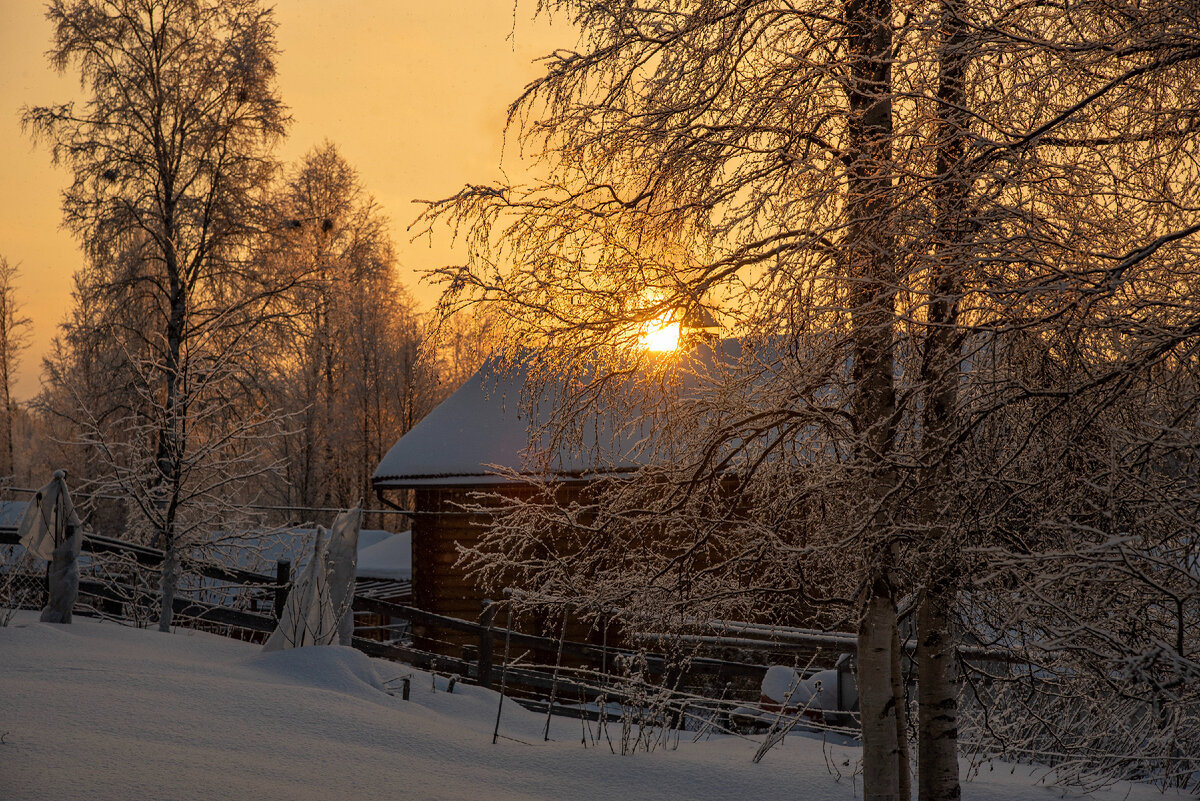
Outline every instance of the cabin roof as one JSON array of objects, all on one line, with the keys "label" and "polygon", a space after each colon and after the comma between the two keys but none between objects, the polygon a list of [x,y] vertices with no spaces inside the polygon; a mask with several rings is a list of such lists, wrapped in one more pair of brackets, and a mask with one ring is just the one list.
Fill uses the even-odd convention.
[{"label": "cabin roof", "polygon": [[[545,437],[531,443],[530,439],[548,420],[556,387],[550,381],[540,402],[531,406],[521,401],[529,376],[529,363],[503,366],[493,358],[392,446],[378,466],[371,481],[378,488],[410,488],[436,486],[486,486],[511,482],[509,477],[498,474],[498,468],[515,471],[531,478],[546,477],[543,471],[526,470],[534,453],[544,454],[550,447]],[[578,451],[561,448],[549,458],[550,475],[559,480],[578,480],[635,469],[640,463],[634,454],[641,436],[634,432],[615,432],[612,427],[599,422],[590,428],[590,440]],[[598,468],[595,453],[605,453],[604,466]]]},{"label": "cabin roof", "polygon": [[[645,418],[628,406],[619,415],[592,412],[580,429],[584,440],[574,449],[560,448],[547,459],[531,459],[531,455],[545,456],[552,447],[543,431],[555,406],[554,397],[564,390],[561,382],[541,381],[542,397],[533,405],[524,394],[530,387],[530,372],[535,356],[513,365],[490,359],[466,382],[392,446],[378,466],[371,480],[377,489],[490,486],[523,478],[580,481],[632,472],[645,465],[654,450],[655,436]],[[697,391],[709,375],[739,363],[744,353],[741,339],[702,340],[685,352],[676,390],[686,395]],[[639,378],[625,379],[637,383]]]}]

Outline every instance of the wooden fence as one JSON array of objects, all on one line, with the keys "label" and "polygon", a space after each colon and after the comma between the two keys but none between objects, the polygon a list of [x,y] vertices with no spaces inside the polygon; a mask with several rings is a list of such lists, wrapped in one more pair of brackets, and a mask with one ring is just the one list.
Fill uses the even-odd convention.
[{"label": "wooden fence", "polygon": [[[490,688],[500,687],[511,697],[558,712],[578,711],[602,697],[606,702],[644,704],[647,693],[666,700],[681,719],[688,707],[715,710],[726,716],[743,704],[757,702],[766,655],[791,656],[793,665],[811,663],[814,649],[825,649],[827,668],[854,643],[844,635],[820,635],[793,642],[746,633],[736,643],[720,641],[712,645],[757,656],[751,661],[692,655],[683,662],[652,651],[569,641],[507,629],[496,624],[496,611],[503,605],[485,602],[477,622],[453,618],[375,597],[373,593],[355,595],[352,606],[357,618],[372,621],[357,628],[353,646],[373,657],[390,659]],[[290,563],[279,561],[274,576],[193,559],[183,562],[184,572],[245,590],[258,608],[248,609],[181,596],[173,602],[177,624],[260,642],[273,629],[291,586]],[[91,576],[82,572],[77,613],[129,620],[137,603],[148,606],[141,622],[148,622],[157,608],[155,594],[146,582],[135,587],[127,575]],[[151,571],[162,565],[163,551],[85,533],[82,551],[98,556],[111,555],[129,565]],[[473,640],[460,656],[430,653],[392,636],[398,628],[457,631]],[[0,528],[0,546],[17,544],[16,530]],[[851,663],[843,658],[838,667],[848,673]],[[554,655],[540,662],[533,655]]]}]

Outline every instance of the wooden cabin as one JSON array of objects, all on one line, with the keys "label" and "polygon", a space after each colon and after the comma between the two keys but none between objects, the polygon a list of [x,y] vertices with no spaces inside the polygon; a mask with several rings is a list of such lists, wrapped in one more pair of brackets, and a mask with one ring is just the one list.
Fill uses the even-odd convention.
[{"label": "wooden cabin", "polygon": [[[633,471],[643,466],[633,455],[646,437],[646,431],[614,433],[599,420],[588,422],[596,447],[552,454],[551,469],[527,470],[527,451],[548,452],[548,443],[530,440],[553,403],[533,404],[534,420],[526,417],[528,376],[521,366],[503,369],[491,361],[398,441],[382,459],[372,478],[377,495],[386,504],[414,511],[411,537],[412,605],[420,610],[460,620],[481,621],[489,593],[458,565],[460,547],[478,546],[493,518],[485,511],[464,511],[464,506],[481,504],[487,495],[518,497],[535,493],[533,479],[553,478],[561,502],[584,497],[596,478]],[[731,684],[757,698],[763,665],[775,660],[808,664],[820,648],[833,653],[823,666],[831,668],[839,649],[852,649],[853,633],[830,634],[823,643],[815,646],[812,631],[796,629],[804,635],[794,643],[747,651],[746,637],[734,648],[717,636],[709,650],[709,668],[719,667],[713,678],[727,693]],[[477,634],[429,624],[412,626],[413,645],[419,650],[472,660],[471,650],[482,645]],[[601,632],[569,620],[563,632],[560,621],[524,620],[513,621],[513,628],[531,634],[565,636],[566,641],[623,646],[620,631]],[[739,340],[720,340],[698,358],[737,361],[742,353]],[[535,651],[523,662],[555,665],[556,654],[525,645]],[[801,617],[790,625],[811,626],[804,601],[798,594],[793,605]],[[838,661],[838,687],[853,687],[840,678],[851,662],[845,656]],[[754,668],[722,660],[743,658],[751,653]],[[603,467],[588,455],[604,453]],[[838,709],[849,708],[839,691]],[[562,663],[572,662],[569,652]]]},{"label": "wooden cabin", "polygon": [[[480,493],[517,497],[537,492],[523,477],[554,480],[559,502],[568,503],[587,493],[592,482],[599,477],[626,474],[643,466],[638,456],[649,432],[622,428],[618,431],[599,417],[583,426],[591,438],[580,450],[552,452],[548,472],[542,459],[534,469],[527,469],[529,451],[545,455],[551,448],[547,440],[531,441],[554,405],[549,398],[538,404],[528,404],[529,375],[523,365],[503,367],[490,361],[398,441],[382,459],[372,479],[377,494],[385,504],[412,509],[412,602],[417,609],[462,620],[479,621],[489,592],[458,566],[460,548],[476,547],[492,522],[489,513],[464,511],[464,506],[483,503]],[[475,636],[450,629],[426,630],[418,626],[413,629],[414,642],[420,649],[456,656],[479,641]],[[691,351],[701,374],[718,362],[738,363],[742,356],[742,342],[728,338]],[[796,619],[774,622],[800,626],[814,625],[812,611],[798,592],[792,606]],[[533,634],[559,635],[561,622],[526,620],[515,626]],[[568,623],[567,640],[599,642],[605,635]],[[552,533],[547,532],[547,547],[556,551]],[[684,377],[684,392],[692,379]],[[551,385],[546,393],[560,391]],[[602,454],[602,464],[592,454]]]},{"label": "wooden cabin", "polygon": [[[526,450],[545,446],[529,440],[539,421],[524,418],[521,403],[528,376],[521,366],[501,368],[491,360],[399,440],[384,457],[372,477],[377,496],[387,505],[413,508],[412,543],[412,602],[420,610],[471,621],[479,620],[487,593],[457,565],[459,546],[470,547],[478,543],[490,520],[490,515],[463,512],[461,505],[479,501],[472,494],[483,492],[516,495],[532,492],[529,484],[520,482],[519,475],[534,475],[524,470]],[[561,483],[563,498],[582,491],[599,474],[588,457],[564,451],[553,454],[551,477]],[[454,656],[478,641],[470,635],[447,629],[430,630],[419,626],[413,630],[414,642],[421,649]],[[607,451],[632,450],[632,440],[604,442]],[[605,471],[622,471],[638,467],[633,461],[606,465]],[[518,481],[497,474],[497,466],[517,471]],[[543,634],[536,621],[526,621],[522,627],[531,633]],[[568,639],[586,640],[588,631],[568,631]],[[597,426],[595,436],[604,437],[603,426]]]}]

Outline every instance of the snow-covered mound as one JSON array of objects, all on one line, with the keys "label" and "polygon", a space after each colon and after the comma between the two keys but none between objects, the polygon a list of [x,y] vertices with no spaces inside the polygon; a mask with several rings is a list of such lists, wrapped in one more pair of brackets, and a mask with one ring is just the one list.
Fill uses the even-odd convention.
[{"label": "snow-covered mound", "polygon": [[762,701],[787,710],[807,710],[812,711],[837,709],[837,687],[838,675],[836,670],[822,670],[807,678],[790,667],[782,666],[772,666],[767,670],[761,683]]},{"label": "snow-covered mound", "polygon": [[[358,577],[401,580],[412,580],[411,530],[392,535],[387,532],[381,532],[385,537],[362,539],[370,532],[364,531],[360,536],[356,573]],[[371,544],[364,545],[365,540]]]},{"label": "snow-covered mound", "polygon": [[[586,798],[590,801],[662,799],[846,800],[861,798],[861,784],[853,776],[858,750],[851,746],[823,746],[819,736],[791,734],[758,765],[752,763],[757,739],[716,736],[693,743],[691,732],[652,752],[623,757],[610,752],[608,740],[619,743],[621,723],[610,723],[607,730],[571,718],[554,718],[549,743],[541,739],[545,718],[505,700],[498,744],[491,743],[499,698],[496,693],[461,684],[449,695],[446,680],[411,668],[335,647],[294,649],[264,655],[259,647],[202,633],[164,634],[81,619],[69,626],[37,623],[35,613],[22,613],[0,635],[0,798],[9,801],[172,799],[270,801],[412,799],[515,801]],[[966,799],[1005,801],[1059,797],[1057,792],[1036,785],[1026,769],[984,769],[964,790]],[[1154,788],[1124,785],[1096,798],[1163,799]],[[399,698],[400,678],[411,679],[411,701]]]},{"label": "snow-covered mound", "polygon": [[330,646],[291,648],[257,654],[248,663],[266,675],[274,675],[281,683],[289,683],[313,689],[341,693],[365,700],[378,701],[386,690],[372,660],[361,652],[349,647]]}]

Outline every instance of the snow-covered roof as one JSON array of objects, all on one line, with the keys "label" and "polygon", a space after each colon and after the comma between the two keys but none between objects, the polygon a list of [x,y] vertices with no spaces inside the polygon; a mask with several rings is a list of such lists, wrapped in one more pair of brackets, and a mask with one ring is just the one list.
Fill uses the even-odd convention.
[{"label": "snow-covered roof", "polygon": [[[304,568],[312,554],[312,540],[317,528],[296,526],[266,531],[235,535],[217,532],[213,535],[215,541],[208,545],[209,557],[224,566],[267,574],[273,573],[278,560],[290,560],[293,575],[298,575]],[[397,538],[404,538],[408,533],[396,534],[385,530],[361,529],[358,536],[357,551],[358,575],[382,578],[394,578],[390,575],[364,574],[361,569],[364,562],[364,554],[375,553],[375,549],[391,545],[393,554],[387,564],[394,567],[399,563],[401,547]],[[380,550],[378,555],[366,557],[366,564],[378,564],[385,550]],[[408,570],[411,575],[411,557],[408,557]]]},{"label": "snow-covered roof", "polygon": [[357,546],[360,555],[364,550],[392,537],[396,535],[386,530],[368,529],[361,529],[359,534]]},{"label": "snow-covered roof", "polygon": [[[545,455],[550,449],[547,434],[542,433],[555,406],[554,396],[563,391],[562,383],[540,381],[544,393],[536,404],[527,403],[531,359],[515,365],[503,365],[492,359],[389,449],[373,475],[376,488],[400,489],[427,486],[487,486],[512,480],[501,472],[567,481],[631,472],[643,466],[654,453],[657,438],[648,417],[637,414],[639,394],[647,389],[643,376],[622,379],[631,387],[628,403],[620,414],[594,412],[577,427],[585,440],[575,449],[560,448],[547,462],[528,458],[531,453]],[[680,355],[673,391],[684,397],[714,385],[715,377],[738,367],[747,353],[742,339],[700,340]],[[752,367],[760,383],[770,383],[773,370],[768,363],[777,357],[773,348],[758,346]],[[539,441],[530,442],[531,432]]]},{"label": "snow-covered roof", "polygon": [[7,529],[15,529],[19,526],[29,502],[23,501],[4,500],[0,502],[0,528]]},{"label": "snow-covered roof", "polygon": [[391,579],[402,581],[412,581],[412,571],[411,530],[382,538],[364,547],[364,541],[360,539],[357,561],[356,575],[361,578]]},{"label": "snow-covered roof", "polygon": [[[497,474],[496,466],[525,473],[531,433],[544,424],[553,404],[547,399],[535,406],[534,419],[530,419],[521,400],[529,376],[526,363],[502,368],[496,360],[489,360],[463,385],[408,432],[386,454],[371,479],[376,487],[407,488],[426,486],[471,486],[504,483],[508,480]],[[636,446],[642,435],[628,432],[614,433],[612,427],[597,421],[581,453],[561,448],[550,461],[555,478],[580,478],[600,472],[618,472],[639,467]],[[598,469],[592,457],[597,445],[605,454],[605,465]],[[534,450],[547,451],[546,442],[532,443]]]}]

